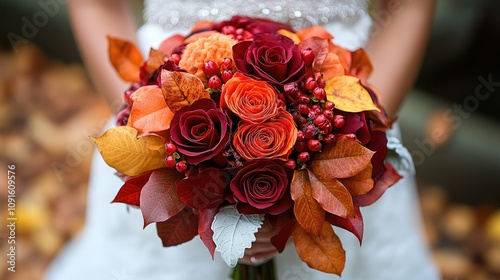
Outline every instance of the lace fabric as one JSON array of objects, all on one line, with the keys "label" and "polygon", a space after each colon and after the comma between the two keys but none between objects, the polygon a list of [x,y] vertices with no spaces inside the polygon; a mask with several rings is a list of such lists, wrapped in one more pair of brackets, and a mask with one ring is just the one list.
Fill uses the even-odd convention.
[{"label": "lace fabric", "polygon": [[232,16],[237,14],[271,19],[277,21],[290,24],[293,28],[298,29],[308,27],[312,25],[325,25],[336,22],[341,22],[347,24],[352,24],[360,20],[367,12],[369,1],[365,0],[325,0],[303,1],[279,0],[240,0],[236,1],[212,0],[193,0],[175,1],[155,0],[145,0],[144,18],[146,22],[160,25],[166,30],[183,28],[187,29],[193,26],[194,23],[200,20],[220,21],[228,19]]}]

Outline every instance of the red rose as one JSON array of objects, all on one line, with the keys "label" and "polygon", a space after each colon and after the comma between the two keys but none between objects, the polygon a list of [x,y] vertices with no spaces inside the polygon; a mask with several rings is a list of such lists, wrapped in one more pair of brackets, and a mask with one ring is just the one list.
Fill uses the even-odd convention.
[{"label": "red rose", "polygon": [[283,213],[291,207],[293,202],[290,195],[288,186],[289,182],[285,167],[280,163],[269,160],[258,160],[246,162],[244,166],[232,180],[230,184],[230,188],[233,194],[233,197],[237,204],[237,208],[241,213],[248,214],[262,213],[263,214],[268,213],[272,215],[277,215]]},{"label": "red rose", "polygon": [[276,87],[277,89],[281,90],[285,84],[293,82],[300,82],[306,74],[305,64],[299,49],[290,38],[277,34],[264,33],[255,35],[253,41],[244,41],[233,46],[233,55],[237,69],[241,72],[256,79],[265,81]]},{"label": "red rose", "polygon": [[187,163],[195,165],[199,163],[213,158],[222,153],[230,137],[230,121],[226,115],[218,108],[213,100],[209,99],[200,99],[189,106],[177,111],[171,123],[170,132],[171,141],[176,144],[179,153],[185,156]]}]

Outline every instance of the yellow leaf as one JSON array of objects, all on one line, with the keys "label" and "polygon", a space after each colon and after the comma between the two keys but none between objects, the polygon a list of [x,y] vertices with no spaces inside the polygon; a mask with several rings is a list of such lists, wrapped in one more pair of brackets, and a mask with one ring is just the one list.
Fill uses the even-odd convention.
[{"label": "yellow leaf", "polygon": [[325,89],[327,96],[327,100],[335,103],[335,108],[347,112],[355,113],[365,111],[370,111],[374,110],[380,112],[379,108],[374,103],[369,93],[361,84],[359,79],[351,76],[337,76],[327,81]]},{"label": "yellow leaf", "polygon": [[301,41],[301,40],[297,34],[284,29],[280,29],[279,31],[278,29],[278,33],[293,40],[293,41],[295,44],[299,44]]},{"label": "yellow leaf", "polygon": [[210,98],[210,94],[205,89],[202,81],[194,75],[192,74],[181,72],[171,72],[166,70],[162,70],[161,75],[161,86],[164,98],[171,111],[175,113],[180,109],[191,104],[200,99],[205,98]]},{"label": "yellow leaf", "polygon": [[120,126],[108,130],[100,137],[92,139],[96,144],[99,151],[102,157],[107,164],[123,174],[130,176],[135,176],[147,171],[157,169],[165,166],[163,161],[165,156],[164,149],[160,149],[163,140],[159,137],[151,136],[137,138],[137,130],[131,127],[125,126]]}]

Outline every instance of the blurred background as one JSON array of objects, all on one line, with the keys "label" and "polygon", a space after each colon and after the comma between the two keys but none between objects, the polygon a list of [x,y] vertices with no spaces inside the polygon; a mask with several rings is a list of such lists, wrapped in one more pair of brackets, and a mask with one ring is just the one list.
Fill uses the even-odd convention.
[{"label": "blurred background", "polygon": [[[444,279],[500,279],[500,108],[500,0],[438,0],[437,9],[430,42],[419,78],[399,115],[405,143],[415,160],[426,236]],[[12,34],[22,35],[22,26],[43,11],[36,1],[1,1],[0,6],[0,175],[0,216],[3,222],[7,220],[7,164],[16,164],[17,258],[17,273],[7,272],[8,263],[0,261],[0,279],[12,280],[41,279],[48,264],[69,239],[80,231],[85,221],[86,197],[90,164],[93,148],[87,135],[99,135],[110,114],[109,109],[90,83],[73,40],[64,4],[30,37],[12,44]],[[4,260],[7,253],[8,230],[3,225],[0,229],[0,259]],[[137,22],[141,24],[142,1],[130,0],[135,9]]]}]

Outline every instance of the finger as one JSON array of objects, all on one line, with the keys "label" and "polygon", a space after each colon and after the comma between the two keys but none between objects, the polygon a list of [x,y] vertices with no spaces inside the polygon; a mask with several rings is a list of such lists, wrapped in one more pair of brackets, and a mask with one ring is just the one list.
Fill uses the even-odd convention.
[{"label": "finger", "polygon": [[276,255],[278,253],[276,250],[275,252],[271,252],[259,254],[252,256],[245,255],[241,260],[240,258],[240,262],[247,265],[258,265],[262,264],[266,262]]}]

